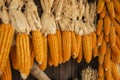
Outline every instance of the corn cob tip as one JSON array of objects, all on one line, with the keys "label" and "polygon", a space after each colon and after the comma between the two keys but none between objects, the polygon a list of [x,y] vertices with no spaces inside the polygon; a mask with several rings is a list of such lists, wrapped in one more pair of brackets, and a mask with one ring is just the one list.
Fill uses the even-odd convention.
[{"label": "corn cob tip", "polygon": [[73,59],[77,58],[77,57],[76,53],[73,53]]},{"label": "corn cob tip", "polygon": [[21,76],[23,80],[26,80],[27,76],[25,74],[21,73]]}]

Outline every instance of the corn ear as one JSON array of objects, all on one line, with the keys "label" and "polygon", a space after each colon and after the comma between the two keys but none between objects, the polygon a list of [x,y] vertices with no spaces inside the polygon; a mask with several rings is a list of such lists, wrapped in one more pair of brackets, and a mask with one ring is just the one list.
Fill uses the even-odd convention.
[{"label": "corn ear", "polygon": [[56,33],[57,36],[59,49],[58,48],[59,54],[59,63],[61,64],[63,61],[62,48],[62,37],[61,39],[62,35],[61,37],[61,31],[59,30],[57,30]]},{"label": "corn ear", "polygon": [[104,77],[104,69],[102,64],[99,64],[98,67],[98,76],[100,77]]},{"label": "corn ear", "polygon": [[112,19],[113,26],[115,27],[115,30],[118,35],[120,35],[120,26],[116,21]]},{"label": "corn ear", "polygon": [[97,13],[101,13],[104,7],[105,3],[105,1],[103,0],[98,0],[97,9]]},{"label": "corn ear", "polygon": [[19,70],[23,79],[26,79],[30,72],[31,67],[30,66],[30,45],[29,36],[27,34],[23,33],[19,33],[18,35],[17,33],[16,44],[16,51],[17,55],[18,63]]},{"label": "corn ear", "polygon": [[112,1],[110,0],[105,0],[106,3]]},{"label": "corn ear", "polygon": [[120,55],[120,51],[117,45],[116,44],[113,46],[111,46],[111,48],[115,55],[118,56]]},{"label": "corn ear", "polygon": [[92,52],[93,52],[93,56],[94,58],[98,56],[99,54],[99,50],[97,46],[98,45],[96,45]]},{"label": "corn ear", "polygon": [[74,32],[71,32],[71,40],[72,38],[71,42],[72,46],[71,45],[71,50],[73,59],[76,59],[78,55],[77,50],[77,44],[75,34]]},{"label": "corn ear", "polygon": [[82,48],[82,36],[78,34],[76,34],[76,38],[77,46],[77,54],[78,52],[77,62],[80,63],[83,57]]},{"label": "corn ear", "polygon": [[102,43],[100,47],[100,54],[101,54],[105,55],[106,53],[106,45],[107,47],[105,40],[103,38]]},{"label": "corn ear", "polygon": [[38,30],[34,30],[36,31],[32,31],[32,39],[33,49],[35,53],[35,60],[36,60],[38,64],[42,64],[43,58],[44,60],[44,56],[43,53],[44,55],[43,50],[43,44],[42,33]]},{"label": "corn ear", "polygon": [[102,11],[99,15],[102,20],[106,15],[106,5],[104,5],[104,7]]},{"label": "corn ear", "polygon": [[109,35],[105,35],[104,38],[106,43],[109,43]]},{"label": "corn ear", "polygon": [[99,54],[98,58],[98,62],[99,64],[103,64],[104,62],[104,55],[103,54]]},{"label": "corn ear", "polygon": [[104,67],[105,71],[111,70],[111,49],[109,48],[108,47],[104,58]]},{"label": "corn ear", "polygon": [[82,39],[83,51],[85,61],[88,63],[91,61],[92,57],[92,52],[91,41],[89,35],[83,35]]},{"label": "corn ear", "polygon": [[30,45],[30,53],[31,51],[30,58],[30,66],[32,70],[32,68],[34,63],[35,53],[33,47],[33,45]]},{"label": "corn ear", "polygon": [[119,15],[120,13],[120,4],[119,0],[112,0],[114,5],[115,10]]},{"label": "corn ear", "polygon": [[46,69],[47,65],[47,49],[48,51],[47,46],[47,37],[43,36],[43,43],[44,55],[44,59],[41,65],[40,64],[40,69],[44,71]]},{"label": "corn ear", "polygon": [[111,1],[105,4],[107,4],[107,9],[111,18],[115,18],[115,13],[113,1]]},{"label": "corn ear", "polygon": [[101,34],[103,25],[103,19],[99,19],[97,23],[97,28],[96,32],[98,36]]},{"label": "corn ear", "polygon": [[109,35],[110,31],[110,28],[111,22],[110,18],[107,14],[104,19],[104,31],[105,35]]},{"label": "corn ear", "polygon": [[116,38],[115,27],[112,26],[110,30],[110,45],[113,46],[116,44]]},{"label": "corn ear", "polygon": [[116,44],[120,50],[120,40],[117,34],[116,37]]},{"label": "corn ear", "polygon": [[95,32],[94,32],[91,34],[92,38],[92,48],[93,50],[96,46],[97,42],[97,37]]},{"label": "corn ear", "polygon": [[49,34],[47,38],[50,52],[50,56],[52,60],[53,65],[56,67],[58,66],[59,60],[58,46],[58,42],[56,34]]},{"label": "corn ear", "polygon": [[106,80],[113,80],[113,79],[112,75],[111,70],[107,70],[109,71],[105,71],[105,76]]},{"label": "corn ear", "polygon": [[12,43],[14,32],[14,30],[10,24],[1,24],[0,27],[0,45],[1,43],[0,52],[0,76],[4,70],[7,63],[8,58],[9,56],[10,48]]},{"label": "corn ear", "polygon": [[63,31],[62,34],[62,39],[63,53],[63,63],[64,63],[70,59],[71,55],[71,32],[69,31]]},{"label": "corn ear", "polygon": [[102,31],[101,33],[98,37],[97,42],[98,47],[101,46],[103,39],[103,37],[104,35]]},{"label": "corn ear", "polygon": [[115,20],[120,24],[120,14],[116,14],[115,16]]}]

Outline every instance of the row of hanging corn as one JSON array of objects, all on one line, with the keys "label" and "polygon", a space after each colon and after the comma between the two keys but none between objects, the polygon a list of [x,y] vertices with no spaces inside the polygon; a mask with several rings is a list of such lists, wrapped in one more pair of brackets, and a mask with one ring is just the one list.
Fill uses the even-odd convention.
[{"label": "row of hanging corn", "polygon": [[[34,61],[36,61],[40,68],[40,69],[45,70],[47,66],[53,66],[57,67],[58,65],[66,62],[70,60],[71,57],[77,61],[79,64],[83,58],[84,58],[87,63],[88,63],[92,60],[92,56],[94,59],[97,55],[98,57],[99,64],[98,69],[98,80],[105,80],[103,79],[110,80],[119,80],[120,78],[119,66],[120,60],[120,4],[119,0],[98,0],[98,1],[97,5],[95,0],[93,3],[88,3],[88,1],[86,0],[40,0],[40,2],[43,12],[40,18],[38,14],[37,7],[33,0],[1,0],[0,3],[0,18],[2,22],[0,26],[0,75],[2,80],[12,80],[10,64],[10,60],[12,64],[12,67],[20,72],[22,78],[25,79],[27,78],[33,65]],[[95,18],[97,12],[99,17],[98,19],[97,26],[95,24]],[[97,11],[96,8],[96,4],[97,6]]]}]

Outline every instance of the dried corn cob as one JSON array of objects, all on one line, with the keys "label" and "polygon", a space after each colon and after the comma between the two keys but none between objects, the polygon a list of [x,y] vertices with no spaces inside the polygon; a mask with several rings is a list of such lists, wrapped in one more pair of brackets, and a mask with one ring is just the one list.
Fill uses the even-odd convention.
[{"label": "dried corn cob", "polygon": [[115,28],[116,33],[119,35],[120,35],[120,25],[114,20],[112,20],[113,25]]},{"label": "dried corn cob", "polygon": [[118,69],[118,65],[117,67],[118,64],[116,64],[112,61],[111,60],[112,68],[112,73],[113,77],[115,80],[119,80],[120,78],[120,74]]},{"label": "dried corn cob", "polygon": [[93,52],[93,57],[97,57],[99,54],[99,50],[97,46],[98,45],[96,45],[92,52]]},{"label": "dried corn cob", "polygon": [[49,34],[47,38],[50,52],[50,56],[52,60],[53,65],[56,67],[57,67],[59,62],[59,58],[57,57],[59,57],[58,48],[58,42],[56,34]]},{"label": "dried corn cob", "polygon": [[100,35],[102,31],[103,23],[103,19],[99,19],[97,23],[97,30],[96,31],[97,35]]},{"label": "dried corn cob", "polygon": [[104,5],[104,7],[102,11],[99,15],[102,20],[106,15],[106,5]]},{"label": "dried corn cob", "polygon": [[18,35],[17,33],[16,44],[16,51],[17,55],[18,63],[19,70],[23,79],[26,79],[30,72],[31,67],[30,66],[30,45],[29,36],[27,34],[23,33],[19,33]]},{"label": "dried corn cob", "polygon": [[105,4],[105,1],[103,0],[98,0],[97,9],[97,13],[101,13]]},{"label": "dried corn cob", "polygon": [[1,80],[12,80],[12,76],[10,64],[10,61],[8,59],[7,64],[3,73],[1,77]]},{"label": "dried corn cob", "polygon": [[120,4],[119,0],[112,0],[114,5],[115,10],[119,15],[120,13]]},{"label": "dried corn cob", "polygon": [[35,30],[33,31],[32,32],[32,39],[33,49],[35,53],[35,60],[39,63],[37,64],[42,64],[43,59],[44,59],[43,46],[43,40],[41,32],[39,30]]},{"label": "dried corn cob", "polygon": [[110,31],[110,28],[111,22],[110,18],[107,14],[104,19],[104,31],[105,35],[109,35]]},{"label": "dried corn cob", "polygon": [[59,56],[59,63],[61,64],[63,61],[62,48],[62,37],[61,39],[62,35],[61,37],[61,31],[59,30],[57,30],[56,33],[57,36],[59,49],[58,48]]},{"label": "dried corn cob", "polygon": [[104,60],[104,55],[103,54],[99,54],[98,58],[98,62],[99,64],[103,64]]},{"label": "dried corn cob", "polygon": [[110,29],[110,45],[113,46],[116,44],[116,38],[115,27],[112,26]]},{"label": "dried corn cob", "polygon": [[104,38],[106,43],[110,42],[109,41],[109,35],[106,36],[105,34]]},{"label": "dried corn cob", "polygon": [[102,78],[103,76],[104,78],[104,69],[102,64],[99,64],[98,67],[98,76]]},{"label": "dried corn cob", "polygon": [[107,47],[105,40],[103,38],[102,43],[100,47],[100,54],[101,54],[105,55],[106,51],[106,45]]},{"label": "dried corn cob", "polygon": [[40,66],[40,67],[41,70],[45,70],[47,66],[47,37],[43,36],[43,43],[44,55],[44,59],[41,65]]},{"label": "dried corn cob", "polygon": [[70,59],[71,55],[71,32],[69,31],[63,31],[62,34],[62,39],[63,53],[63,63],[64,63]]},{"label": "dried corn cob", "polygon": [[120,51],[117,45],[116,44],[113,46],[111,46],[111,48],[115,55],[118,56],[120,55]]},{"label": "dried corn cob", "polygon": [[104,34],[103,33],[102,31],[101,33],[98,37],[97,42],[98,47],[101,46]]},{"label": "dried corn cob", "polygon": [[71,40],[72,38],[71,42],[72,46],[71,44],[71,49],[72,55],[71,55],[74,59],[77,58],[78,55],[77,50],[77,46],[75,34],[74,32],[71,32]]},{"label": "dried corn cob", "polygon": [[106,71],[111,70],[111,49],[109,48],[107,48],[106,53],[104,59],[104,68]]},{"label": "dried corn cob", "polygon": [[30,66],[31,68],[30,69],[33,67],[35,55],[32,44],[30,47],[30,53],[31,51],[30,58]]},{"label": "dried corn cob", "polygon": [[0,68],[0,76],[4,70],[7,63],[8,58],[9,56],[10,48],[11,46],[14,33],[14,31],[11,25],[9,24],[1,24],[0,27],[0,45],[1,43],[0,52],[0,65],[1,63]]},{"label": "dried corn cob", "polygon": [[85,61],[88,63],[91,61],[92,57],[92,52],[91,41],[89,35],[84,35],[82,38],[83,51]]},{"label": "dried corn cob", "polygon": [[18,68],[19,70],[18,65],[17,57],[16,50],[16,46],[12,46],[10,52],[10,58],[12,63],[12,67],[17,70]]},{"label": "dried corn cob", "polygon": [[82,51],[82,37],[78,34],[76,34],[76,38],[77,46],[77,54],[78,52],[77,62],[80,63],[82,59],[83,56]]},{"label": "dried corn cob", "polygon": [[111,1],[105,4],[107,4],[107,9],[111,18],[115,18],[115,12],[114,8],[113,1]]},{"label": "dried corn cob", "polygon": [[96,46],[97,42],[97,37],[95,32],[93,32],[92,34],[91,32],[92,40],[92,48],[93,50]]}]

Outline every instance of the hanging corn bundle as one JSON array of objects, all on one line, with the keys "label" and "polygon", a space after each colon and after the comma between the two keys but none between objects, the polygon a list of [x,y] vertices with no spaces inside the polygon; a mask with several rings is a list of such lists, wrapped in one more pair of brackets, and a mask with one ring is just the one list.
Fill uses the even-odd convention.
[{"label": "hanging corn bundle", "polygon": [[63,4],[65,0],[55,0],[52,7],[54,13],[56,25],[57,29],[56,33],[58,41],[58,46],[59,46],[58,50],[59,56],[59,63],[60,65],[63,61],[63,53],[62,49],[63,51],[62,40],[62,33],[60,28],[59,21],[61,18],[61,12],[63,5]]},{"label": "hanging corn bundle", "polygon": [[40,21],[40,19],[38,15],[37,8],[34,2],[33,1],[33,0],[28,1],[30,0],[26,0],[26,5],[24,13],[26,17],[31,30],[32,42],[34,52],[35,56],[35,59],[40,66],[43,62],[44,58],[43,43],[42,33],[40,31],[42,27]]},{"label": "hanging corn bundle", "polygon": [[[16,58],[18,62],[17,61],[18,65],[18,69],[23,79],[26,79],[28,76],[30,72],[31,67],[30,66],[30,44],[29,35],[28,35],[30,30],[27,20],[24,14],[22,13],[21,8],[23,5],[23,1],[17,0],[18,1],[15,0],[11,1],[11,2],[9,6],[9,13],[11,22],[14,27],[16,31]],[[15,4],[17,5],[12,5]]]},{"label": "hanging corn bundle", "polygon": [[41,22],[43,29],[42,27],[42,32],[44,32],[44,35],[47,36],[48,44],[50,52],[50,57],[49,55],[50,58],[48,59],[51,59],[54,66],[58,66],[59,60],[59,54],[58,49],[59,51],[58,42],[58,41],[56,33],[56,26],[53,14],[51,11],[51,8],[53,4],[54,0],[40,0],[43,11],[43,13],[41,17]]},{"label": "hanging corn bundle", "polygon": [[1,76],[4,70],[6,65],[7,65],[7,61],[9,57],[10,48],[12,44],[13,37],[14,33],[14,30],[12,26],[9,22],[9,18],[8,13],[5,6],[5,2],[6,1],[2,0],[0,2],[0,18],[2,22],[2,24],[0,24],[0,46],[1,44],[0,51],[0,76]]}]

